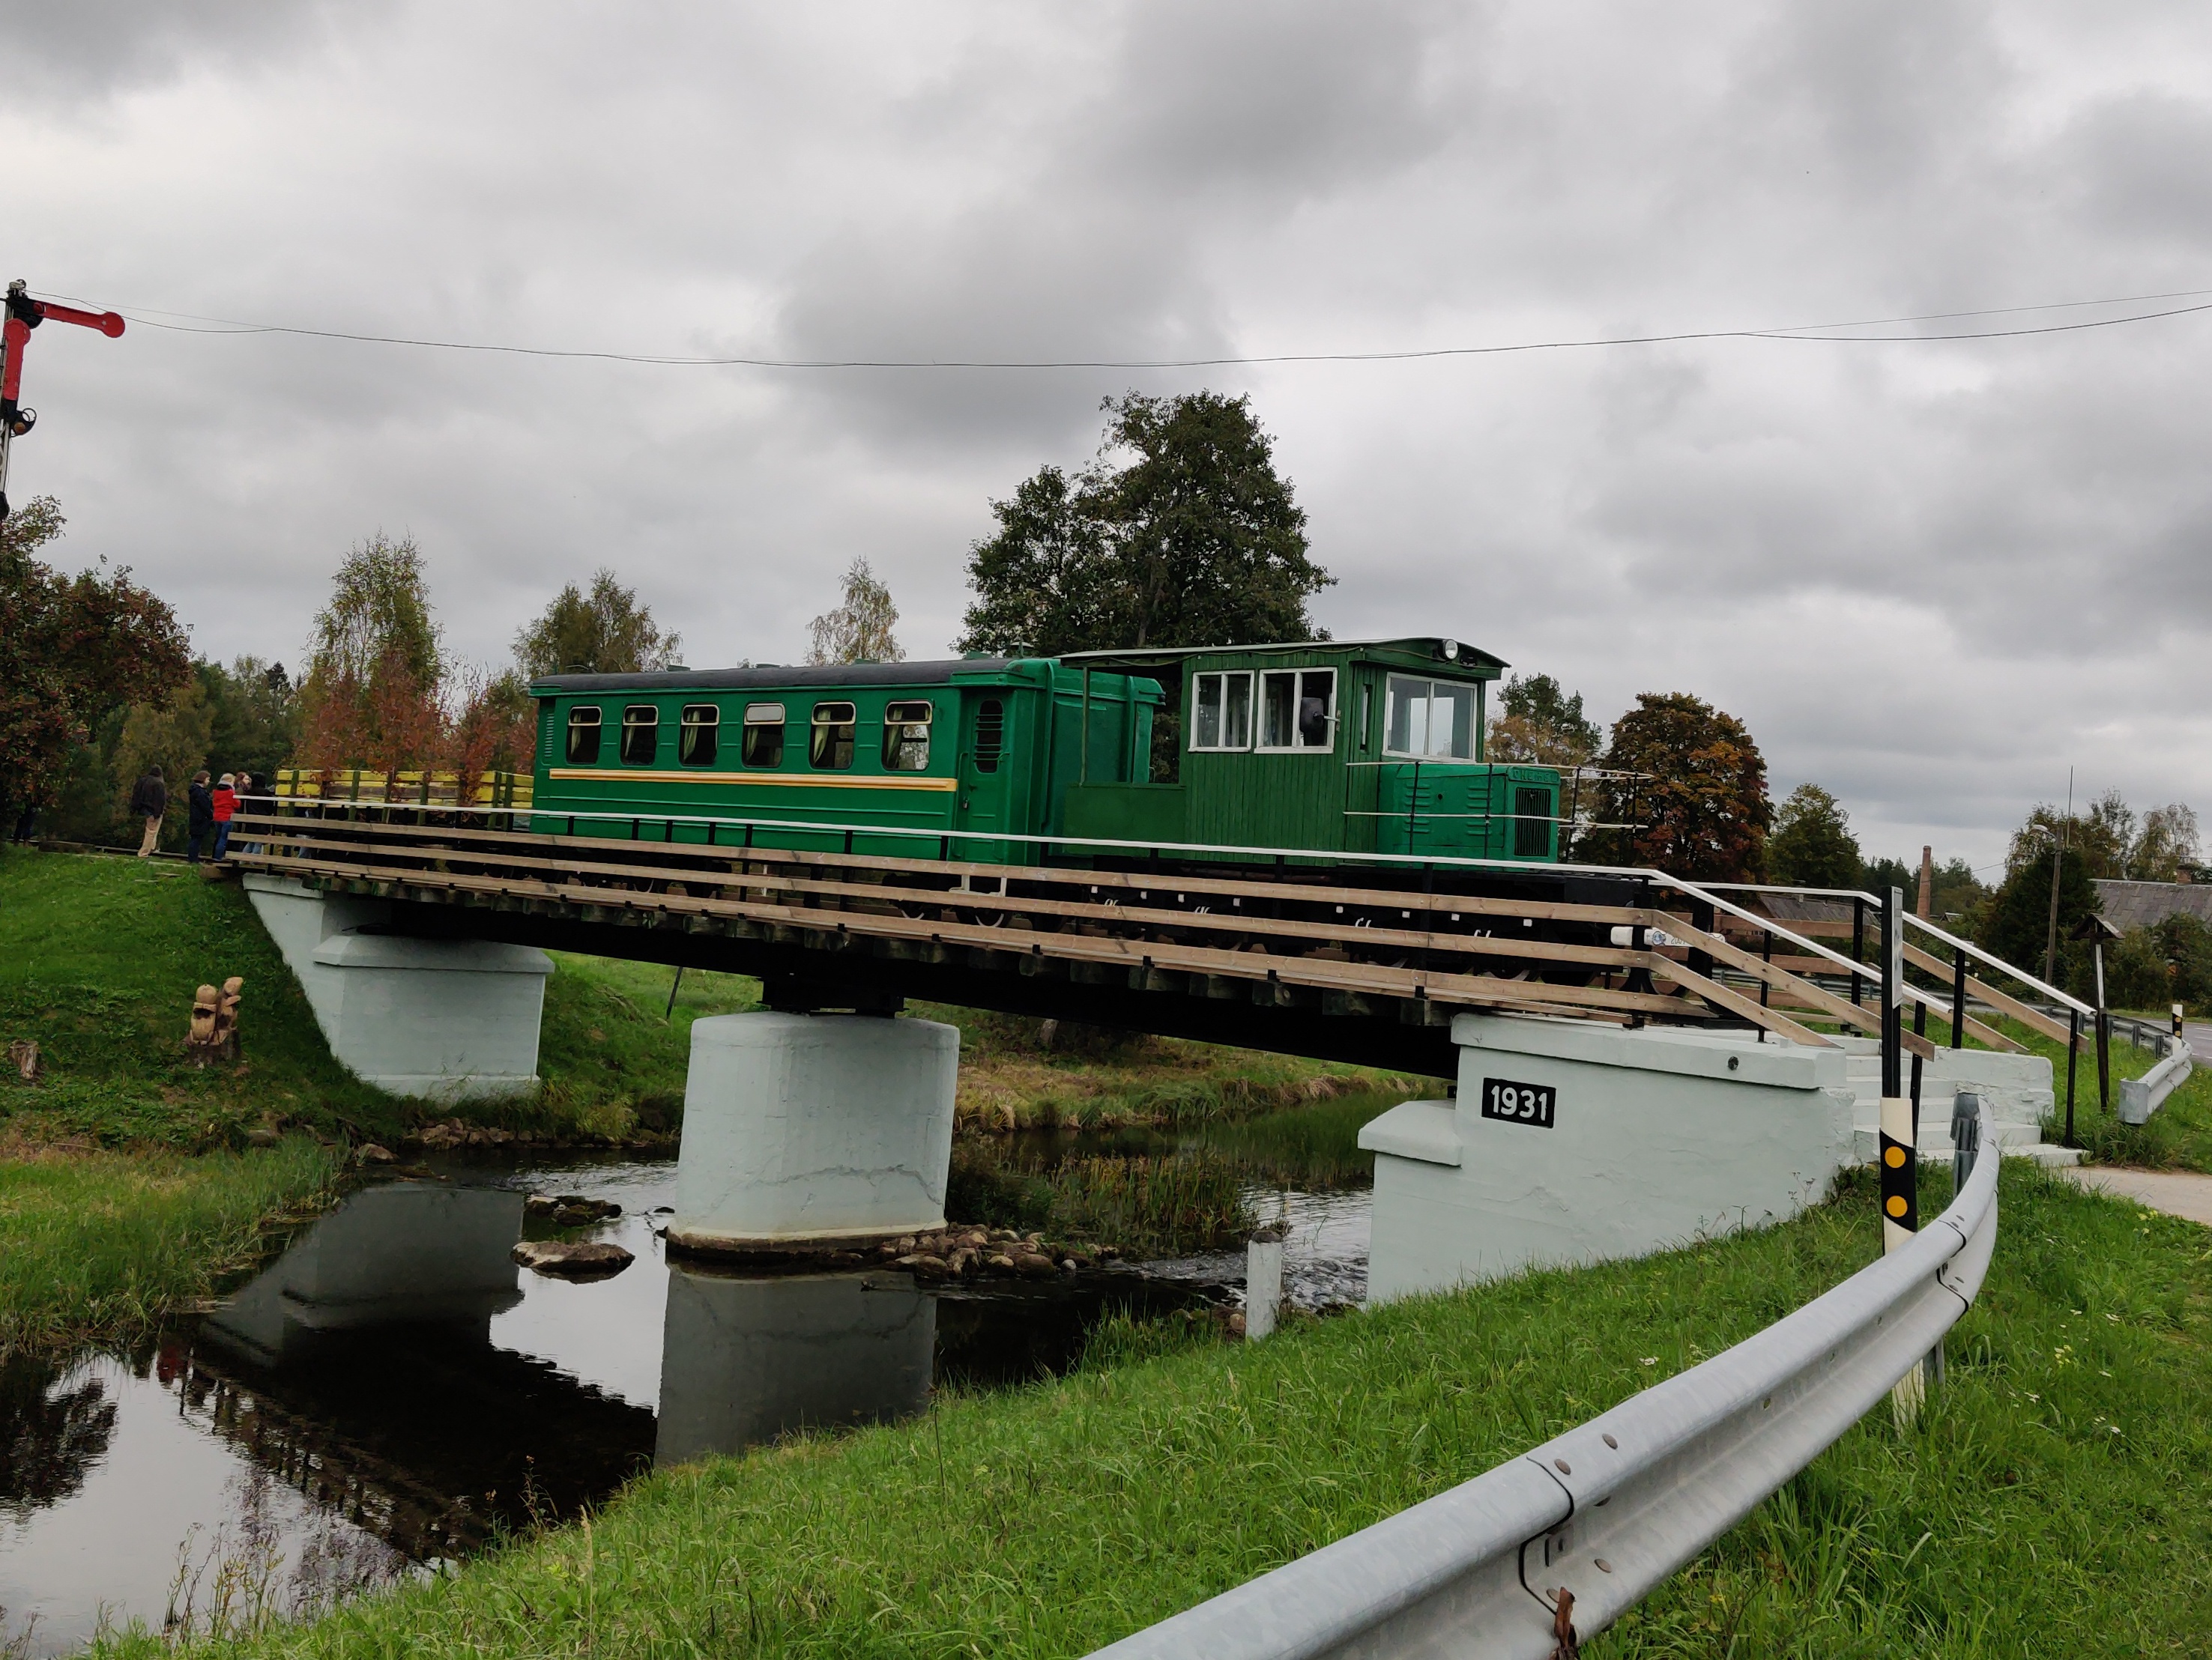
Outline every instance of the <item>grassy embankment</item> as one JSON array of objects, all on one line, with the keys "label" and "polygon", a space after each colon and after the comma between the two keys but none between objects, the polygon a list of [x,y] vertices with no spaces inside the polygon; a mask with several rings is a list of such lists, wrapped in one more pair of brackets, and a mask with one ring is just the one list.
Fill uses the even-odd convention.
[{"label": "grassy embankment", "polygon": [[[245,1651],[262,1654],[1074,1656],[1463,1480],[1742,1337],[1863,1267],[1879,1250],[1870,1189],[1854,1177],[1837,1200],[1790,1224],[1642,1261],[1540,1275],[1328,1322],[1299,1322],[1265,1346],[1177,1346],[1155,1329],[1110,1331],[1078,1375],[1007,1396],[945,1399],[929,1418],[653,1473],[585,1526],[522,1541],[437,1583],[380,1594],[308,1626],[266,1631]],[[2203,1230],[2076,1190],[2019,1165],[2004,1172],[2001,1243],[1982,1299],[1951,1337],[1949,1378],[1917,1430],[1900,1433],[1880,1409],[1587,1653],[1605,1656],[2129,1655],[2203,1652],[2212,1643],[2212,1263]],[[152,1637],[117,1645],[153,1654]]]}]

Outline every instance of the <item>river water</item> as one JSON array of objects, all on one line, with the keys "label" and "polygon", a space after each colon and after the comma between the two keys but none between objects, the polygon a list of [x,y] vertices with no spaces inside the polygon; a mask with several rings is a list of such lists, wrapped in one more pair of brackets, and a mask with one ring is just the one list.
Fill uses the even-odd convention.
[{"label": "river water", "polygon": [[[428,1572],[537,1523],[572,1516],[651,1466],[752,1445],[792,1430],[896,1419],[925,1409],[933,1388],[1003,1388],[1069,1369],[1095,1324],[1116,1310],[1139,1317],[1241,1299],[1241,1251],[1149,1263],[1077,1280],[926,1288],[902,1272],[730,1273],[665,1254],[659,1234],[673,1197],[674,1163],[542,1157],[536,1162],[445,1161],[428,1175],[368,1186],[309,1227],[216,1311],[183,1319],[139,1348],[0,1366],[0,1657],[65,1654],[107,1628],[242,1630],[267,1617],[307,1615],[360,1589]],[[1286,1296],[1311,1308],[1357,1302],[1364,1292],[1369,1196],[1339,1156],[1311,1191],[1285,1179],[1279,1157],[1249,1196],[1255,1215],[1287,1224]],[[635,1253],[632,1264],[611,1278],[576,1283],[516,1268],[508,1253],[526,1230],[522,1201],[530,1191],[577,1193],[620,1204],[623,1215],[589,1231]]]}]

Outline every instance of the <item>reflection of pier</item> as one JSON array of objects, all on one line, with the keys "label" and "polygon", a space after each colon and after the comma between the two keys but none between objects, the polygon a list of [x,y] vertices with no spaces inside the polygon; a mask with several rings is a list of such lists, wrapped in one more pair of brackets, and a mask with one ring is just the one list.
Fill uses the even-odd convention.
[{"label": "reflection of pier", "polygon": [[744,1448],[800,1427],[830,1427],[894,1419],[921,1410],[928,1400],[936,1329],[936,1301],[903,1274],[756,1276],[724,1275],[672,1265],[668,1285],[656,1460],[665,1463]]},{"label": "reflection of pier", "polygon": [[520,1233],[522,1199],[516,1192],[403,1183],[363,1191],[322,1221],[204,1325],[177,1383],[186,1409],[258,1463],[417,1560],[451,1554],[481,1543],[497,1528],[518,1530],[600,1500],[650,1459],[653,1415],[564,1376],[550,1364],[492,1346],[489,1321],[521,1297],[509,1251]]}]

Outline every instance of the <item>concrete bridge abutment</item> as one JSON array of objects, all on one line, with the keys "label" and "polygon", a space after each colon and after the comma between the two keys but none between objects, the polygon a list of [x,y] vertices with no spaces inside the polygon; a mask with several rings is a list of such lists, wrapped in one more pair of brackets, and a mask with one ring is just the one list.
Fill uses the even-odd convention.
[{"label": "concrete bridge abutment", "polygon": [[291,878],[247,872],[242,881],[250,901],[300,983],[333,1056],[362,1080],[397,1095],[439,1100],[501,1099],[534,1089],[545,979],[554,969],[550,956],[532,947],[477,941],[424,939],[381,931],[391,924],[392,906],[381,901],[325,894]]}]

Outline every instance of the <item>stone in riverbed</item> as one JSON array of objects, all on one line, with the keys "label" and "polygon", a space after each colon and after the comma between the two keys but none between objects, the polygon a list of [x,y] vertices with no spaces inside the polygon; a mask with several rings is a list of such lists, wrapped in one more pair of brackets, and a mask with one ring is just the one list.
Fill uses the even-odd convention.
[{"label": "stone in riverbed", "polygon": [[541,1274],[574,1279],[594,1279],[608,1277],[625,1269],[634,1259],[630,1251],[607,1241],[523,1241],[515,1245],[512,1253],[514,1262]]},{"label": "stone in riverbed", "polygon": [[1050,1257],[1035,1251],[1024,1251],[1012,1255],[1012,1262],[1015,1270],[1024,1277],[1051,1277],[1057,1270]]}]

